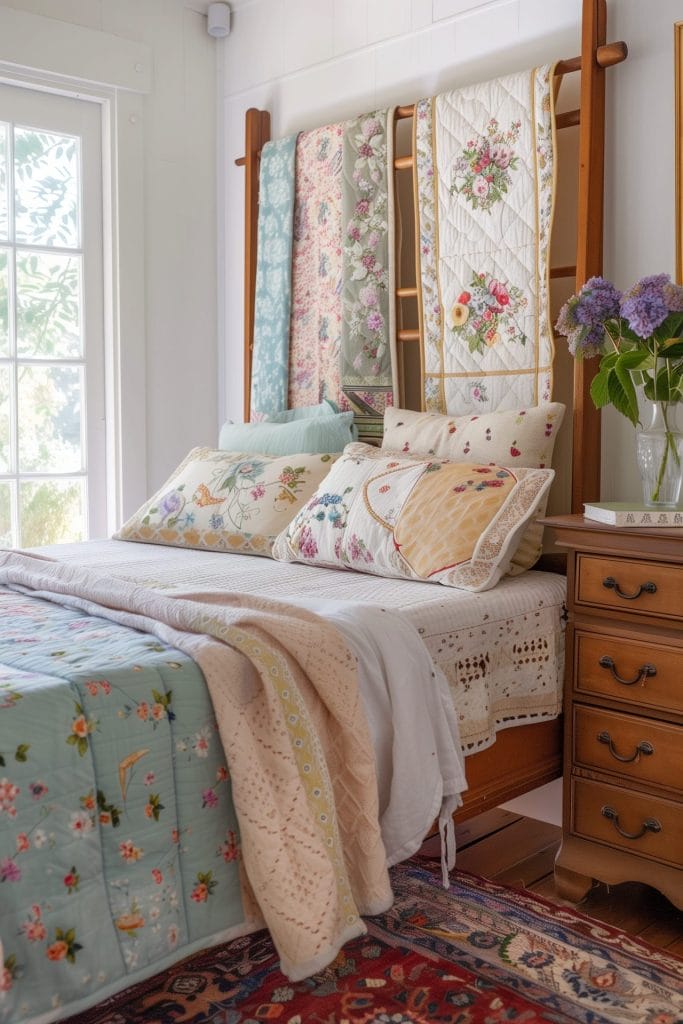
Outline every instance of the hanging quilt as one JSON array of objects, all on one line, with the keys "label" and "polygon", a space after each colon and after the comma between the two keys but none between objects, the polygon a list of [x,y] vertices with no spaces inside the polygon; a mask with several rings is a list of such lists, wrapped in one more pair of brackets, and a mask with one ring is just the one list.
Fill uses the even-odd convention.
[{"label": "hanging quilt", "polygon": [[253,349],[251,383],[251,417],[254,421],[287,408],[291,293],[291,265],[294,201],[294,181],[296,134],[287,138],[266,143],[262,150],[260,168],[257,259]]},{"label": "hanging quilt", "polygon": [[359,436],[365,440],[382,439],[384,409],[393,404],[393,395],[398,394],[396,377],[394,275],[393,190],[390,186],[393,163],[393,110],[384,110],[359,117],[346,123],[343,140],[342,214],[343,236],[343,259],[341,373],[343,394],[349,407],[354,410]]},{"label": "hanging quilt", "polygon": [[327,398],[344,411],[353,410],[360,436],[369,440],[381,438],[384,409],[393,403],[396,367],[394,355],[394,290],[393,192],[390,187],[393,158],[393,111],[381,111],[300,134],[296,145],[294,226],[292,256],[292,304],[290,329],[288,402],[291,408],[314,405]]},{"label": "hanging quilt", "polygon": [[553,68],[548,65],[420,101],[416,106],[415,135],[420,310],[425,409],[455,414],[527,407],[551,400],[553,344],[548,301],[549,244],[555,191]]},{"label": "hanging quilt", "polygon": [[326,399],[341,405],[341,376],[340,372],[342,260],[341,241],[342,177],[342,141],[344,125],[340,123],[300,133],[296,147],[296,175],[293,248],[292,257],[292,300],[289,369],[289,407],[315,405]]}]

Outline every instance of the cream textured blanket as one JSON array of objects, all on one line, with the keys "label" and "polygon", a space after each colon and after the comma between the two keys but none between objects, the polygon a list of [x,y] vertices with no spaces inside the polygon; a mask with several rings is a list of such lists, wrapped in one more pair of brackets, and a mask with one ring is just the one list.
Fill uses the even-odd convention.
[{"label": "cream textured blanket", "polygon": [[272,600],[227,593],[220,599],[174,598],[129,583],[16,552],[0,552],[0,583],[146,631],[189,654],[202,669],[212,698],[232,778],[233,798],[239,821],[246,874],[243,897],[246,922],[256,927],[265,922],[280,955],[283,972],[295,981],[330,963],[343,943],[365,931],[360,915],[380,913],[391,905],[392,897],[379,825],[374,757],[357,685],[355,659],[336,630],[308,610]]}]

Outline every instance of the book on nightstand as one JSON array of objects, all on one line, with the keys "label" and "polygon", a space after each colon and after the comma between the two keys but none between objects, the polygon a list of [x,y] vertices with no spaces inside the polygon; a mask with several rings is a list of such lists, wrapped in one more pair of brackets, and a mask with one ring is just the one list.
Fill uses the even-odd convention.
[{"label": "book on nightstand", "polygon": [[627,502],[597,502],[584,504],[584,517],[588,519],[609,525],[613,525],[621,527],[683,527],[683,508],[663,509],[662,510],[645,506],[640,506]]}]

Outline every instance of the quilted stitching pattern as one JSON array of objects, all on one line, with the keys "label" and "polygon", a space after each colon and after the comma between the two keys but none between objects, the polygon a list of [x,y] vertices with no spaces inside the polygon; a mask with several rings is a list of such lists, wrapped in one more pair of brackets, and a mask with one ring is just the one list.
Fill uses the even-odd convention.
[{"label": "quilted stitching pattern", "polygon": [[418,174],[426,408],[459,414],[474,411],[487,412],[550,401],[553,348],[547,298],[547,262],[554,189],[554,166],[551,93],[552,67],[545,67],[450,92],[419,104],[416,130]]}]

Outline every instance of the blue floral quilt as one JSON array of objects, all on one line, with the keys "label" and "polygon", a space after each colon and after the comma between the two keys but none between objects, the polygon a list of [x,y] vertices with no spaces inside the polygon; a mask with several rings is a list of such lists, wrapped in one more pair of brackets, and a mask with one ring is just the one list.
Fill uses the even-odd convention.
[{"label": "blue floral quilt", "polygon": [[228,770],[204,678],[193,660],[148,634],[47,601],[0,587],[0,1022],[58,1020],[160,969],[180,956],[239,932],[243,917],[238,868],[240,845]]}]

